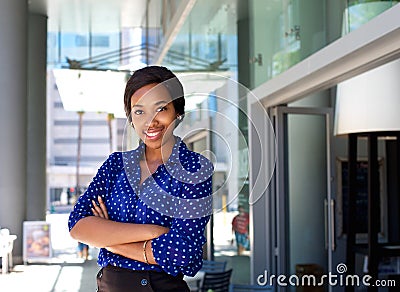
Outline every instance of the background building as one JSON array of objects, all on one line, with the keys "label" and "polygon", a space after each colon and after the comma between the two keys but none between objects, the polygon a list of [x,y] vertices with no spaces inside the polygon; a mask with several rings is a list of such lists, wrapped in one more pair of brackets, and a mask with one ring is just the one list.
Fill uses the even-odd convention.
[{"label": "background building", "polygon": [[[398,187],[399,167],[399,123],[395,118],[392,127],[375,128],[368,123],[371,119],[363,119],[360,127],[349,130],[340,127],[340,115],[346,112],[365,113],[372,108],[369,118],[382,113],[387,118],[393,116],[391,109],[398,109],[398,103],[381,102],[383,95],[368,97],[342,108],[342,94],[352,89],[350,96],[364,96],[380,87],[367,78],[379,66],[392,64],[400,57],[400,7],[396,1],[309,0],[189,1],[84,1],[3,1],[0,5],[0,41],[2,45],[0,60],[6,69],[1,73],[0,118],[4,126],[1,132],[0,205],[0,225],[10,228],[19,238],[15,248],[17,258],[22,252],[22,221],[43,220],[63,191],[76,187],[77,136],[79,121],[77,112],[63,112],[52,72],[56,69],[132,71],[146,64],[160,64],[170,67],[184,80],[188,97],[188,113],[179,132],[195,151],[211,151],[217,165],[214,181],[216,218],[208,230],[209,241],[207,251],[209,257],[230,255],[227,226],[238,205],[245,204],[250,213],[251,251],[242,272],[248,272],[250,283],[266,270],[276,274],[294,274],[305,264],[317,264],[324,272],[335,271],[338,264],[345,262],[351,270],[362,274],[365,255],[370,257],[369,272],[378,275],[382,243],[391,246],[400,239]],[[112,149],[106,113],[83,114],[81,170],[82,185],[88,182],[101,161],[113,150],[121,150],[125,127],[124,120],[112,120]],[[347,169],[349,161],[348,146],[354,145],[355,133],[368,137],[358,140],[358,166],[364,174],[357,200],[360,209],[354,211],[357,222],[355,227],[348,199]],[[371,146],[376,136],[378,187],[368,191],[368,167],[371,163]],[[352,253],[357,244],[366,244],[364,252]],[[392,80],[384,88],[393,88],[392,96],[399,92]],[[216,233],[224,235],[225,241],[212,243]],[[397,76],[400,72],[390,69],[384,76]],[[379,224],[368,224],[368,216],[373,216]],[[344,287],[329,287],[330,290],[341,291]]]}]

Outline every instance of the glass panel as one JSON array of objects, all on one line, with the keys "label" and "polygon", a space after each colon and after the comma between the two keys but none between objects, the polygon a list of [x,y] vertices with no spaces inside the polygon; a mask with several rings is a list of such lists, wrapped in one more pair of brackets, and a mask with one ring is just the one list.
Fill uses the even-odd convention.
[{"label": "glass panel", "polygon": [[[187,105],[185,118],[180,126],[175,130],[175,134],[186,139],[192,149],[209,157],[213,160],[215,168],[213,179],[213,201],[214,205],[213,238],[214,246],[210,246],[212,240],[208,242],[208,252],[214,252],[215,260],[227,262],[227,266],[234,269],[232,278],[234,283],[250,283],[250,252],[249,240],[245,233],[241,236],[233,235],[232,224],[233,219],[239,212],[239,206],[242,206],[240,222],[240,231],[245,231],[248,227],[248,177],[247,117],[240,107],[247,105],[244,97],[239,102],[239,84],[230,78],[210,73],[195,73],[191,74],[182,74],[180,79],[186,89]],[[240,91],[245,98],[248,91],[241,87]],[[244,245],[238,248],[238,242]],[[207,136],[207,144],[203,138]],[[234,241],[238,237],[240,241]],[[211,94],[206,92],[212,90]]]},{"label": "glass panel", "polygon": [[[203,99],[193,93],[186,97],[187,102],[185,122],[188,127],[195,128],[197,124],[211,120],[212,151],[218,159],[213,180],[215,193],[214,200],[214,247],[216,260],[224,260],[233,265],[229,256],[237,254],[231,223],[233,218],[238,212],[238,206],[241,202],[244,206],[244,211],[248,210],[247,163],[247,144],[243,140],[247,139],[247,130],[243,129],[247,121],[239,109],[237,91],[240,86],[234,81],[237,77],[237,8],[235,0],[216,1],[212,0],[197,1],[163,60],[163,64],[176,72],[214,72],[219,71],[221,75],[226,76],[226,83],[222,83],[213,92],[202,92]],[[208,150],[204,142],[197,141],[190,146],[197,152]],[[241,170],[229,168],[232,159],[230,155],[241,159]],[[249,250],[242,253],[246,260],[245,274],[249,274]],[[242,105],[246,107],[246,100],[242,99]],[[239,116],[242,122],[238,126]],[[185,84],[184,76],[181,80]],[[229,119],[222,119],[222,115]]]},{"label": "glass panel", "polygon": [[355,30],[375,17],[398,3],[398,1],[386,0],[379,1],[375,0],[374,1],[368,0],[347,0],[347,8],[344,15],[343,28],[342,34],[344,35],[354,30]]},{"label": "glass panel", "polygon": [[[165,1],[159,1],[162,3],[156,3],[159,5],[161,4],[161,17],[160,21],[161,25],[160,33],[162,34],[161,38],[162,37],[164,36],[168,28],[176,10],[182,2],[182,0],[169,0]],[[149,12],[151,13],[154,11],[150,10]]]},{"label": "glass panel", "polygon": [[325,6],[325,1],[317,0],[304,1],[294,0],[270,1],[252,0],[249,7],[250,19],[250,29],[253,35],[250,46],[252,69],[253,75],[252,86],[256,87],[261,84],[285,71],[291,67],[320,49],[326,45],[326,32],[325,25],[326,21]]},{"label": "glass panel", "polygon": [[[347,0],[342,2],[337,1],[315,0],[304,1],[296,0],[273,0],[269,1],[257,0],[250,0],[249,6],[250,30],[251,34],[250,43],[250,63],[251,79],[250,83],[252,88],[256,87],[280,74],[325,46],[339,37],[341,29],[343,35],[356,29],[376,16],[395,5],[398,1]],[[347,4],[347,8],[342,6]]]},{"label": "glass panel", "polygon": [[291,275],[304,273],[302,269],[311,273],[328,273],[328,255],[325,245],[325,201],[327,194],[327,187],[326,172],[327,168],[325,116],[289,114],[287,131],[288,143],[286,164],[287,182],[287,195],[288,203],[287,207],[288,229],[287,251],[288,259],[288,271]]},{"label": "glass panel", "polygon": [[216,71],[237,70],[237,48],[236,17],[236,6],[235,1],[225,1],[222,3],[218,1],[208,0],[197,1],[191,12],[163,61],[163,64],[175,71]]}]

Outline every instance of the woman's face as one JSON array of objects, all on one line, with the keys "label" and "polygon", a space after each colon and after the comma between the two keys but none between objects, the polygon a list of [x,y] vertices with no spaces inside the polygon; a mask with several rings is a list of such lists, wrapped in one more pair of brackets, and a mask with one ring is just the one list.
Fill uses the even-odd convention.
[{"label": "woman's face", "polygon": [[132,122],[136,132],[147,147],[154,149],[159,149],[163,145],[171,141],[173,137],[173,131],[175,127],[175,121],[177,117],[177,114],[173,105],[171,96],[166,88],[162,85],[154,83],[143,86],[134,93],[131,98],[131,112]]}]

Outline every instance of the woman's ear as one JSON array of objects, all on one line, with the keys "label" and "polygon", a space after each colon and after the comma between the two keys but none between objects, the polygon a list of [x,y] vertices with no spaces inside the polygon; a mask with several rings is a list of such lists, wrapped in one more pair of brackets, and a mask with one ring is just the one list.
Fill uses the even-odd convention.
[{"label": "woman's ear", "polygon": [[177,115],[176,118],[175,123],[175,127],[177,127],[181,122],[183,118],[183,116],[181,115]]}]

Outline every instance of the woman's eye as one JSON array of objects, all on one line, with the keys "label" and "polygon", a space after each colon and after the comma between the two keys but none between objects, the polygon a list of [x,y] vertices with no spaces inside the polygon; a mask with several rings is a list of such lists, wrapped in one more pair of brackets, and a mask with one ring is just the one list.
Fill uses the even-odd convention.
[{"label": "woman's eye", "polygon": [[159,108],[158,107],[157,112],[159,112],[167,110],[167,108],[168,107],[164,106]]},{"label": "woman's eye", "polygon": [[134,113],[135,115],[139,115],[143,114],[143,110],[135,110]]}]

